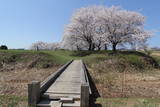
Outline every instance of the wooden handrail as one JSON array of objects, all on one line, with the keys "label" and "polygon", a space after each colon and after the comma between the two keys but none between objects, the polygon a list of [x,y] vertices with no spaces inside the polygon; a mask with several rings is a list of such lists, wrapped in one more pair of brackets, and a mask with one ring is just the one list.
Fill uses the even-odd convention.
[{"label": "wooden handrail", "polygon": [[88,70],[86,65],[83,61],[83,65],[84,73],[85,73],[86,83],[88,84],[89,88],[89,94],[93,94],[92,93],[89,81],[88,76]]},{"label": "wooden handrail", "polygon": [[41,81],[41,86],[40,87],[41,93],[45,92],[55,80],[59,77],[62,72],[63,74],[63,71],[74,61],[72,60],[70,61],[64,65],[62,67],[52,74],[42,82]]}]

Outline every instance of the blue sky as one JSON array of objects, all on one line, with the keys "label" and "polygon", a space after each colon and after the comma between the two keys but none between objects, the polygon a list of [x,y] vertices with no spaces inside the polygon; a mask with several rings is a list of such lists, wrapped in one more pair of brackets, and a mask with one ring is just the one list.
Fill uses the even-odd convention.
[{"label": "blue sky", "polygon": [[52,42],[58,42],[62,40],[63,34],[64,26],[69,23],[70,18],[73,12],[77,9],[81,7],[83,7],[91,5],[100,5],[111,6],[113,5],[120,6],[124,9],[135,11],[137,11],[141,13],[145,16],[146,16],[146,20],[145,29],[149,30],[153,30],[156,31],[153,36],[149,41],[149,45],[153,46],[157,46],[160,47],[160,33],[157,31],[160,31],[160,8],[159,3],[160,5],[160,0],[0,0],[0,45],[3,44],[7,45],[10,48],[29,48],[29,46],[33,43],[37,41]]}]

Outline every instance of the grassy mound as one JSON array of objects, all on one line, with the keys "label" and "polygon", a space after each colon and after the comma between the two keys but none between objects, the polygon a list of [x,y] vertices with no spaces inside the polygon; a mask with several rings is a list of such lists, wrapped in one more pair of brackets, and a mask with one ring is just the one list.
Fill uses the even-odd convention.
[{"label": "grassy mound", "polygon": [[51,67],[55,65],[60,65],[64,64],[68,61],[72,59],[81,59],[85,61],[89,66],[93,65],[91,66],[99,67],[97,68],[102,70],[102,69],[115,71],[119,71],[121,72],[127,69],[133,70],[131,69],[133,69],[141,71],[146,69],[153,68],[158,66],[157,61],[156,61],[151,57],[145,54],[140,52],[126,51],[122,52],[112,53],[112,51],[67,51],[63,50],[51,51],[34,51],[14,50],[8,50],[6,51],[0,51],[0,67],[2,71],[7,70],[3,68],[6,68],[12,70],[16,68],[47,68]]},{"label": "grassy mound", "polygon": [[158,66],[158,62],[153,58],[152,57],[140,52],[128,51],[113,53],[110,51],[107,52],[103,51],[101,52],[93,53],[88,56],[86,56],[83,58],[88,65],[94,67],[100,71],[117,71],[121,72],[126,71],[143,71],[148,69],[157,68]]},{"label": "grassy mound", "polygon": [[57,64],[55,63],[53,58],[52,57],[52,56],[42,52],[26,51],[14,51],[8,50],[10,51],[0,51],[0,65],[1,71],[10,71],[15,69],[28,68],[48,68],[53,66]]}]

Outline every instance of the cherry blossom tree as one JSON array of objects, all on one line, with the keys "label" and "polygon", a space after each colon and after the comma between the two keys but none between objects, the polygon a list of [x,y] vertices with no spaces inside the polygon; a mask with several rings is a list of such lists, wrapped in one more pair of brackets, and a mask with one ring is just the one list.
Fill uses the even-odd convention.
[{"label": "cherry blossom tree", "polygon": [[69,35],[71,37],[67,37],[74,41],[74,45],[76,42],[76,46],[85,46],[89,49],[87,50],[93,50],[97,47],[95,47],[95,42],[94,40],[96,36],[96,19],[95,15],[101,10],[101,7],[99,6],[91,6],[93,7],[82,8],[76,11],[73,15],[71,19],[71,23],[67,26],[66,25],[65,32],[68,35],[64,34],[65,36]]},{"label": "cherry blossom tree", "polygon": [[42,50],[46,49],[47,45],[45,42],[39,41],[37,42],[32,44],[30,48],[32,50],[38,50],[36,51],[41,50]]},{"label": "cherry blossom tree", "polygon": [[85,49],[91,50],[95,50],[95,49],[99,50],[103,47],[108,47],[106,46],[111,45],[113,51],[117,51],[116,50],[117,45],[131,44],[132,45],[137,42],[146,42],[149,37],[151,37],[151,33],[148,32],[144,30],[145,17],[141,14],[137,12],[125,10],[119,7],[111,6],[113,7],[95,6],[88,6],[90,7],[82,8],[78,9],[73,15],[71,19],[71,21],[65,28],[64,35],[63,44],[67,44],[65,45],[66,47],[68,43],[69,44],[78,50]]},{"label": "cherry blossom tree", "polygon": [[145,41],[151,36],[150,33],[146,32],[143,28],[144,28],[144,24],[145,18],[144,16],[137,12],[135,12],[124,10],[118,7],[114,7],[114,6],[110,8],[106,8],[101,11],[101,14],[99,14],[99,21],[101,21],[101,24],[105,26],[105,32],[108,40],[112,46],[113,51],[116,51],[116,46],[119,44],[132,43],[136,41]]},{"label": "cherry blossom tree", "polygon": [[50,43],[39,41],[40,42],[33,43],[30,48],[32,50],[55,50],[60,48],[60,44],[58,43]]}]

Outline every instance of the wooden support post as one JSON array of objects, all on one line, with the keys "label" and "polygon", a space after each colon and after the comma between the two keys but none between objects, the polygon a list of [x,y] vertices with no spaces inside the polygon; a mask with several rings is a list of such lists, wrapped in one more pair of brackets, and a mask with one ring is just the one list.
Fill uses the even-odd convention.
[{"label": "wooden support post", "polygon": [[81,87],[81,94],[80,107],[89,107],[89,88],[88,84],[82,84]]},{"label": "wooden support post", "polygon": [[36,105],[38,102],[40,98],[40,82],[36,81],[34,81],[30,84],[28,84],[28,105],[31,106],[35,106],[36,107]]}]

